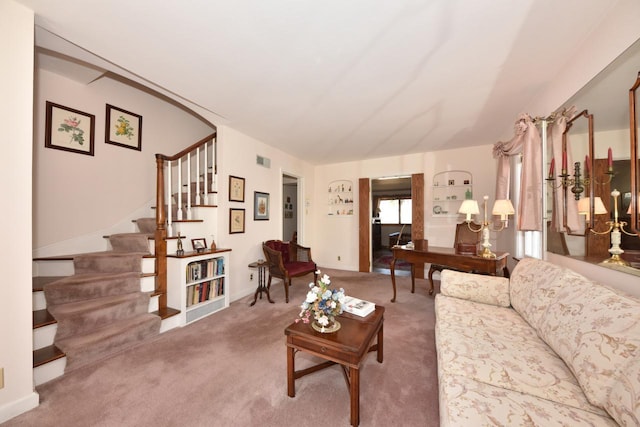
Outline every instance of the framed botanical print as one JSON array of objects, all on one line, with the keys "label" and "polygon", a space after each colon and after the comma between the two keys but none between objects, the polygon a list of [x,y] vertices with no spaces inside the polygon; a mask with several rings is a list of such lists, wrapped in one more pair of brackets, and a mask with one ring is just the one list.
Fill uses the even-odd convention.
[{"label": "framed botanical print", "polygon": [[257,190],[254,194],[254,220],[269,220],[269,193],[257,192]]},{"label": "framed botanical print", "polygon": [[238,177],[229,175],[229,201],[244,202],[245,200],[245,179]]},{"label": "framed botanical print", "polygon": [[229,227],[229,234],[245,233],[245,209],[230,208]]},{"label": "framed botanical print", "polygon": [[93,156],[94,151],[95,115],[90,114],[77,110],[47,101],[46,104],[45,147]]},{"label": "framed botanical print", "polygon": [[108,104],[106,104],[106,114],[105,143],[116,145],[136,150],[141,151],[142,116]]}]

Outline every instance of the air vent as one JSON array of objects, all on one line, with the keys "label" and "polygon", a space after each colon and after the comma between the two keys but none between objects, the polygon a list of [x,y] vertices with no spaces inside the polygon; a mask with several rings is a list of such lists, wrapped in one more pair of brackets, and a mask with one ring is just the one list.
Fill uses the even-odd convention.
[{"label": "air vent", "polygon": [[270,159],[262,156],[257,155],[256,159],[256,163],[261,166],[268,168],[270,168]]}]

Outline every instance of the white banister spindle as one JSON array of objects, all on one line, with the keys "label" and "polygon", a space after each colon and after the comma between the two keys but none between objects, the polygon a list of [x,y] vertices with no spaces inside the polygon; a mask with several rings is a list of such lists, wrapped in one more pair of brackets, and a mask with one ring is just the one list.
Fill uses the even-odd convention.
[{"label": "white banister spindle", "polygon": [[[166,191],[167,211],[166,215],[167,221],[167,237],[172,237],[173,235],[172,224],[173,220],[172,213],[172,188],[171,184],[172,170],[171,161],[167,161],[167,170],[165,186],[166,184]],[[157,207],[155,208],[159,209],[162,207]]]},{"label": "white banister spindle", "polygon": [[191,212],[191,184],[192,180],[191,171],[191,153],[187,153],[187,164],[186,179],[187,183],[185,184],[187,188],[187,196],[186,194],[187,201],[187,205],[186,209],[187,213],[187,219],[190,220],[192,219]]},{"label": "white banister spindle", "polygon": [[204,175],[203,184],[204,204],[209,204],[209,198],[208,175],[208,143],[205,143],[203,147],[204,148],[203,153],[203,170],[204,168],[203,177]]},{"label": "white banister spindle", "polygon": [[196,179],[196,193],[195,204],[197,205],[201,205],[202,203],[200,193],[200,147],[196,147],[196,171],[195,175]]},{"label": "white banister spindle", "polygon": [[179,221],[183,219],[182,206],[182,158],[178,158],[177,177],[177,220]]}]

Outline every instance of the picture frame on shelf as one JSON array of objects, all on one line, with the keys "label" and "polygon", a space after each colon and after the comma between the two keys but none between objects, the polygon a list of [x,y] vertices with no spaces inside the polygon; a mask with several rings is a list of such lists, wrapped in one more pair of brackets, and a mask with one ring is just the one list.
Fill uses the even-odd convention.
[{"label": "picture frame on shelf", "polygon": [[197,238],[195,239],[191,239],[193,250],[199,253],[204,252],[207,248],[206,238]]},{"label": "picture frame on shelf", "polygon": [[106,103],[105,128],[105,143],[119,146],[139,151],[141,151],[142,131],[142,116],[134,113]]},{"label": "picture frame on shelf", "polygon": [[48,101],[46,101],[45,140],[45,147],[87,155],[94,157],[95,115],[84,112]]},{"label": "picture frame on shelf", "polygon": [[270,211],[269,200],[270,198],[269,193],[254,191],[254,220],[269,220],[269,209]]},{"label": "picture frame on shelf", "polygon": [[232,234],[245,233],[245,209],[230,208],[229,221],[229,233]]},{"label": "picture frame on shelf", "polygon": [[245,179],[240,177],[229,175],[229,201],[240,202],[245,202]]}]

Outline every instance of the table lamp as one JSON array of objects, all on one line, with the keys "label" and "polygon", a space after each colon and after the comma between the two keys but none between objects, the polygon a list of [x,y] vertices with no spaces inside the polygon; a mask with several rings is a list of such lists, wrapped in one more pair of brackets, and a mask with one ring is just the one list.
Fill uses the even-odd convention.
[{"label": "table lamp", "polygon": [[466,215],[466,221],[469,229],[474,232],[482,232],[482,241],[481,245],[483,249],[480,254],[483,258],[495,258],[496,254],[490,251],[491,244],[489,241],[490,235],[490,231],[498,232],[503,230],[507,225],[507,221],[508,215],[513,215],[515,211],[511,202],[507,199],[500,199],[495,201],[491,214],[500,216],[501,225],[500,228],[492,228],[487,212],[487,206],[489,197],[485,195],[483,204],[484,212],[484,220],[478,229],[474,229],[471,224],[471,215],[475,215],[479,213],[479,206],[477,201],[473,200],[464,200],[458,212]]}]

